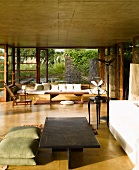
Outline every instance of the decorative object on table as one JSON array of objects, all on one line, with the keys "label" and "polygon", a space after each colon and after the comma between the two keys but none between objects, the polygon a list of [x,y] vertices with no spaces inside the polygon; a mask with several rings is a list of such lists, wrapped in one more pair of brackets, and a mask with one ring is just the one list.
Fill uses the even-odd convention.
[{"label": "decorative object on table", "polygon": [[115,60],[115,57],[113,58],[108,61],[101,59],[99,59],[97,60],[105,64],[106,68],[107,78],[107,124],[109,127],[109,67],[111,63]]},{"label": "decorative object on table", "polygon": [[26,85],[22,85],[23,94],[24,93],[26,93]]},{"label": "decorative object on table", "polygon": [[97,94],[99,97],[101,93],[102,94],[106,93],[106,90],[102,88],[101,87],[102,84],[105,84],[103,80],[102,81],[101,77],[93,77],[92,81],[90,82],[96,87],[92,89],[90,89],[90,92],[93,94]]},{"label": "decorative object on table", "polygon": [[72,101],[61,101],[60,104],[65,105],[73,105],[75,103]]},{"label": "decorative object on table", "polygon": [[7,165],[0,165],[0,170],[5,170],[9,167]]}]

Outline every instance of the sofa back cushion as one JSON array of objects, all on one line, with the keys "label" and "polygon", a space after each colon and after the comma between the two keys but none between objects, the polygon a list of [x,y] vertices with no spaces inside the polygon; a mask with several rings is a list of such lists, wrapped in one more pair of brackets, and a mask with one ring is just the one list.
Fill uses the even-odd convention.
[{"label": "sofa back cushion", "polygon": [[58,84],[51,84],[51,90],[54,91],[58,91],[59,89],[59,88]]},{"label": "sofa back cushion", "polygon": [[41,84],[37,84],[36,82],[34,89],[35,90],[43,90],[44,88],[45,87]]},{"label": "sofa back cushion", "polygon": [[73,91],[74,86],[72,85],[74,84],[66,84],[66,87],[67,91]]},{"label": "sofa back cushion", "polygon": [[58,84],[60,92],[61,91],[65,91],[66,89],[66,84]]},{"label": "sofa back cushion", "polygon": [[50,90],[50,83],[42,83],[44,91],[45,90]]},{"label": "sofa back cushion", "polygon": [[81,89],[81,84],[74,84],[74,90],[76,91],[80,91]]}]

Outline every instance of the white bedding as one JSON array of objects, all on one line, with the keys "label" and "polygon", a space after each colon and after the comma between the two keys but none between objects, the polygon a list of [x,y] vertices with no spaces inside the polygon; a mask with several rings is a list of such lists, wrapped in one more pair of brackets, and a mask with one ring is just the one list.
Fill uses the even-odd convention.
[{"label": "white bedding", "polygon": [[139,167],[139,107],[133,103],[135,103],[135,101],[123,100],[111,100],[110,102],[109,123],[109,127],[111,132],[115,138],[119,143],[125,151],[135,166],[134,170],[135,170],[138,165]]}]

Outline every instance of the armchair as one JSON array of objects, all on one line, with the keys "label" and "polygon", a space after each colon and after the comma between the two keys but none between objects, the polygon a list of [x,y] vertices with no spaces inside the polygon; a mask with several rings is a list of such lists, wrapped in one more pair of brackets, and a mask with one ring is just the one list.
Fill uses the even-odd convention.
[{"label": "armchair", "polygon": [[27,93],[23,94],[25,95],[25,99],[23,100],[17,99],[17,98],[10,89],[8,85],[5,83],[4,82],[4,86],[9,94],[13,102],[12,103],[13,108],[14,106],[19,104],[30,105],[31,108],[32,103],[32,99],[26,99],[27,95]]}]

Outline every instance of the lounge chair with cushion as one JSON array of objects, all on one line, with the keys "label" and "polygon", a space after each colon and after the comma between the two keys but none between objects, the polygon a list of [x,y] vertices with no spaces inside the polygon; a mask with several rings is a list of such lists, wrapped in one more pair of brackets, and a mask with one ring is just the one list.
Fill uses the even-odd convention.
[{"label": "lounge chair with cushion", "polygon": [[32,103],[32,99],[25,98],[27,97],[27,93],[24,94],[25,96],[24,100],[17,99],[17,98],[10,89],[8,85],[5,83],[4,82],[4,86],[9,94],[13,102],[12,103],[13,108],[14,106],[19,104],[30,105],[31,107]]}]

